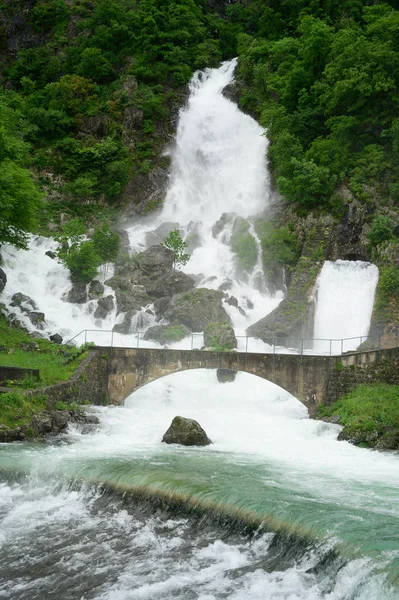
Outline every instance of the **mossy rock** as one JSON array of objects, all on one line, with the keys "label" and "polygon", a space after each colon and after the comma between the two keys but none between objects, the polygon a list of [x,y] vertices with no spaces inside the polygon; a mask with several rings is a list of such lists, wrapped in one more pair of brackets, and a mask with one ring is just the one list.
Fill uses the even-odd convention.
[{"label": "mossy rock", "polygon": [[237,348],[237,339],[236,339],[233,327],[227,323],[223,322],[212,322],[207,325],[204,331],[204,338],[205,346],[220,351],[232,350],[233,348]]},{"label": "mossy rock", "polygon": [[179,444],[187,446],[204,446],[209,445],[213,442],[208,437],[206,433],[199,423],[195,420],[179,416],[176,416],[173,420],[170,426],[163,437],[162,442],[169,444]]},{"label": "mossy rock", "polygon": [[144,337],[145,340],[150,340],[155,341],[162,345],[166,345],[178,342],[191,334],[191,332],[188,328],[183,325],[174,325],[164,326],[160,325],[158,326],[154,326],[150,328],[145,332]]}]

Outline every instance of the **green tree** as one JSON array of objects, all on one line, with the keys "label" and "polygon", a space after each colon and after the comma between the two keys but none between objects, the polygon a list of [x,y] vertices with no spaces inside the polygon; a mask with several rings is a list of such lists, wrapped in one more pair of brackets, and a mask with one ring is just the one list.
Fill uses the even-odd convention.
[{"label": "green tree", "polygon": [[174,255],[174,267],[184,265],[188,262],[190,258],[190,254],[184,252],[188,245],[186,242],[184,242],[179,231],[177,229],[170,232],[170,233],[165,240],[161,245],[168,249],[172,251]]},{"label": "green tree", "polygon": [[37,224],[37,217],[42,201],[42,196],[29,170],[26,168],[29,156],[29,147],[23,140],[21,133],[25,128],[18,112],[10,109],[5,105],[4,100],[0,96],[0,230],[0,243],[10,243],[20,248],[25,248],[28,240],[27,232],[33,232]]}]

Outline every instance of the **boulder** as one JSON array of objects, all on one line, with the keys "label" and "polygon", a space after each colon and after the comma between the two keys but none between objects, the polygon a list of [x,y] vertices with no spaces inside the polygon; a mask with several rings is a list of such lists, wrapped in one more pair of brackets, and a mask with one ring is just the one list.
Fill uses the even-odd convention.
[{"label": "boulder", "polygon": [[56,333],[57,334],[54,334],[49,337],[50,341],[51,341],[57,344],[62,344],[63,340],[63,338],[60,334]]},{"label": "boulder", "polygon": [[146,331],[143,337],[147,340],[155,341],[162,345],[165,345],[177,342],[183,339],[191,334],[191,332],[188,328],[183,325],[160,325],[151,327]]},{"label": "boulder", "polygon": [[162,442],[169,444],[181,444],[187,446],[205,446],[212,443],[204,430],[198,422],[192,419],[179,416],[176,416],[173,420],[170,426],[163,437]]},{"label": "boulder", "polygon": [[236,308],[238,308],[238,301],[236,297],[232,296],[231,296],[227,298],[226,303]]},{"label": "boulder", "polygon": [[163,243],[171,231],[179,229],[179,223],[165,222],[158,227],[154,230],[147,233],[145,237],[145,242],[147,247],[149,247]]},{"label": "boulder", "polygon": [[118,314],[122,312],[131,311],[136,311],[147,305],[150,300],[146,289],[143,285],[139,285],[126,281],[123,289],[116,289],[117,310]]},{"label": "boulder", "polygon": [[173,269],[166,272],[163,276],[156,279],[143,279],[143,283],[149,295],[154,298],[159,298],[180,293],[193,289],[195,285],[193,278],[183,272]]},{"label": "boulder", "polygon": [[222,305],[222,301],[224,296],[223,292],[204,288],[198,288],[191,291],[172,296],[171,303],[163,315],[173,324],[182,324],[189,328],[192,332],[202,332],[209,323],[216,322],[224,322],[230,324],[230,318]]},{"label": "boulder", "polygon": [[97,303],[97,307],[94,313],[95,318],[105,319],[110,313],[114,308],[114,298],[112,295],[108,295],[108,296],[98,299]]},{"label": "boulder", "polygon": [[66,300],[71,303],[82,304],[87,303],[87,285],[82,282],[74,282],[66,297]]},{"label": "boulder", "polygon": [[54,252],[50,250],[45,252],[45,255],[54,260],[57,258],[57,254]]},{"label": "boulder", "polygon": [[7,282],[7,278],[6,274],[2,268],[0,268],[0,294],[4,289],[5,287]]},{"label": "boulder", "polygon": [[174,260],[174,253],[163,246],[156,245],[139,254],[136,258],[136,261],[139,269],[143,275],[149,276],[152,278],[156,278],[163,275],[168,270],[173,268]]},{"label": "boulder", "polygon": [[154,301],[154,308],[155,312],[158,317],[162,317],[168,308],[171,302],[171,298],[169,297],[161,297],[163,298],[159,298]]},{"label": "boulder", "polygon": [[137,311],[133,310],[135,311],[127,311],[122,322],[118,324],[114,325],[113,330],[114,332],[124,334],[128,334],[131,332],[132,322],[133,317],[136,315]]},{"label": "boulder", "polygon": [[204,328],[204,342],[206,347],[222,350],[232,350],[233,348],[237,348],[237,341],[233,327],[229,323],[221,322],[211,322]]},{"label": "boulder", "polygon": [[28,317],[32,324],[39,329],[44,329],[45,318],[45,314],[42,312],[36,311],[32,311],[28,313]]},{"label": "boulder", "polygon": [[217,369],[217,379],[219,383],[234,382],[237,374],[237,371],[231,369],[219,368],[221,369]]},{"label": "boulder", "polygon": [[104,286],[101,282],[97,280],[94,280],[90,282],[90,283],[88,291],[88,296],[90,300],[92,300],[98,298],[102,296],[104,292]]},{"label": "boulder", "polygon": [[33,309],[33,310],[37,310],[38,307],[32,298],[19,292],[12,296],[10,306],[14,307],[18,307],[24,312],[28,312]]}]

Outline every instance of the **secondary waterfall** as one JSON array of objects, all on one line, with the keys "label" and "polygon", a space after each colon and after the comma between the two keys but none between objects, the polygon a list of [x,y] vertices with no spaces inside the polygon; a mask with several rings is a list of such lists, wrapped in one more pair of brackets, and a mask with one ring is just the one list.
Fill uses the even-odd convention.
[{"label": "secondary waterfall", "polygon": [[315,340],[313,349],[317,352],[328,353],[330,343],[322,340],[344,340],[332,343],[331,349],[334,354],[355,349],[365,340],[369,330],[375,292],[378,281],[378,268],[374,265],[359,261],[345,261],[339,260],[334,263],[327,261],[324,265],[317,282],[314,333]]}]

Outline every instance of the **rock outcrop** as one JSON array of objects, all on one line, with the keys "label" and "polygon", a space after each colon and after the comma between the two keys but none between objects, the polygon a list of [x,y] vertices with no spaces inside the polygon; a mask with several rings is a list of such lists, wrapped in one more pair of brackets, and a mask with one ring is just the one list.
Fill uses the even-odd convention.
[{"label": "rock outcrop", "polygon": [[211,322],[204,328],[204,342],[206,347],[221,350],[231,350],[237,347],[237,341],[233,327],[229,323],[221,322]]},{"label": "rock outcrop", "polygon": [[205,288],[198,288],[191,291],[173,296],[169,305],[164,314],[165,317],[173,324],[182,324],[189,328],[192,332],[202,332],[210,323],[215,322],[231,324],[230,318],[222,304],[224,297],[224,293],[217,290],[212,290]]},{"label": "rock outcrop", "polygon": [[81,411],[71,410],[51,410],[44,411],[34,416],[28,425],[15,428],[10,428],[0,424],[0,443],[19,441],[26,439],[42,439],[48,436],[54,436],[66,430],[70,423],[81,425],[93,426],[99,423],[98,419],[95,415]]},{"label": "rock outcrop", "polygon": [[212,443],[204,430],[198,422],[192,419],[179,416],[176,416],[173,420],[170,426],[163,437],[162,442],[169,444],[180,444],[186,446],[204,446],[209,445]]}]

